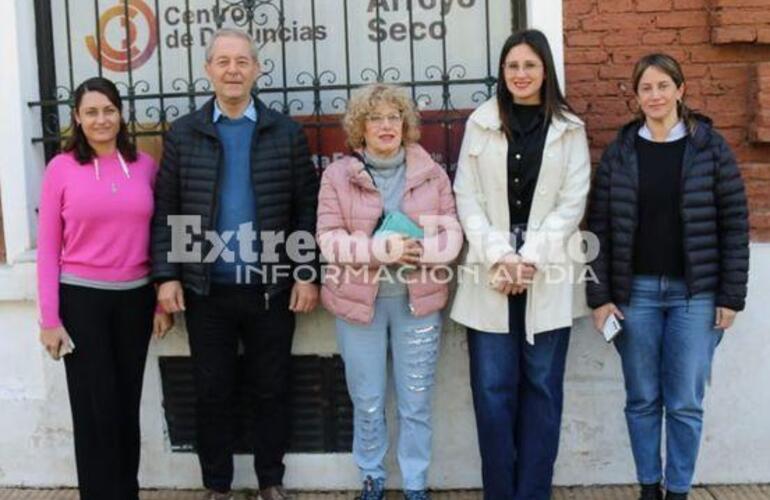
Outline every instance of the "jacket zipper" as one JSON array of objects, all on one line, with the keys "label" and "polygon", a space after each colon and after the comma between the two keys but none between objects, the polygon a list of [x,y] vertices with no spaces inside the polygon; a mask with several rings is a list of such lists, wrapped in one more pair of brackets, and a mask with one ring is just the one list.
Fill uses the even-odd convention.
[{"label": "jacket zipper", "polygon": [[[631,291],[633,284],[634,275],[633,271],[634,265],[634,257],[636,234],[638,228],[639,192],[639,166],[638,157],[635,149],[630,156],[635,164],[635,176],[632,180],[634,184],[634,191],[636,198],[634,214],[632,220],[632,226],[629,234],[630,246],[629,244],[630,256],[629,268],[631,276],[631,280],[629,284],[628,296],[624,299],[630,301]],[[624,161],[624,157],[626,146],[623,142],[618,153],[618,163],[622,166]],[[612,179],[612,168],[610,171],[610,181],[609,186],[611,191],[613,186]],[[609,198],[612,202],[612,193],[609,193]],[[610,298],[614,303],[614,299],[610,292]],[[612,269],[612,263],[610,259],[609,265]],[[612,276],[612,271],[609,275]],[[612,288],[610,282],[610,289]],[[610,233],[612,232],[610,228]]]},{"label": "jacket zipper", "polygon": [[[217,151],[217,155],[216,172],[214,188],[212,192],[211,207],[211,218],[209,222],[209,230],[214,230],[216,226],[217,215],[219,207],[217,200],[220,187],[221,175],[221,165],[223,160],[222,145],[218,137],[215,142]],[[205,279],[206,283],[205,284],[206,292],[208,293],[210,286],[210,280],[211,266],[206,266]]]},{"label": "jacket zipper", "polygon": [[[691,288],[692,278],[691,265],[686,246],[686,233],[685,235],[687,220],[685,217],[684,197],[685,191],[685,182],[688,162],[684,161],[689,159],[688,156],[688,149],[695,146],[690,144],[691,139],[688,137],[685,147],[685,152],[682,164],[682,171],[680,175],[680,216],[682,220],[682,243],[686,288],[686,297],[688,301],[692,296]],[[694,150],[691,154],[695,154]]]}]

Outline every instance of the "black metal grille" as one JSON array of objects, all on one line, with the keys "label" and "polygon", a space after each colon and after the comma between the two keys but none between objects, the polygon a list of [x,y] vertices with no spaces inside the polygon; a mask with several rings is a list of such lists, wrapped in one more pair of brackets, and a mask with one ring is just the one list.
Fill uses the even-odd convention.
[{"label": "black metal grille", "polygon": [[[200,39],[217,27],[234,26],[247,30],[262,45],[263,74],[257,82],[260,98],[273,108],[292,115],[304,123],[318,165],[322,167],[343,143],[338,120],[354,88],[376,81],[405,85],[422,110],[424,144],[437,160],[451,168],[458,155],[464,121],[471,108],[490,96],[496,83],[496,48],[510,31],[525,26],[524,0],[34,0],[41,98],[28,106],[40,109],[43,133],[32,141],[44,144],[47,160],[53,156],[71,130],[70,114],[74,89],[80,81],[97,74],[115,79],[125,101],[127,125],[134,140],[157,139],[173,119],[200,106],[212,93],[209,83],[197,71],[203,63]],[[352,440],[352,415],[339,357],[295,356],[292,451],[349,451]],[[174,450],[191,450],[194,446],[193,388],[188,358],[166,357],[160,359],[165,409],[171,443]],[[476,6],[483,29],[474,37],[450,26],[462,6]],[[134,48],[136,16],[144,16],[147,33],[154,34],[158,50],[143,62],[146,47]],[[293,68],[297,53],[294,42],[309,33],[310,37],[306,67]],[[122,22],[124,46],[106,37],[106,18]],[[331,45],[315,36],[331,16],[342,23],[339,31],[326,33]],[[430,43],[433,51],[426,59],[424,40],[419,38],[436,25],[444,30]],[[238,450],[245,451],[248,441],[242,405],[239,414]],[[76,26],[90,22],[91,46],[78,38]],[[353,23],[362,6],[372,7],[366,26]],[[472,48],[472,56],[459,60],[453,54],[464,47]],[[301,27],[289,19],[289,14],[305,18]],[[362,46],[373,46],[367,56],[358,55]],[[175,52],[165,51],[164,46],[183,45]],[[337,61],[338,70],[329,69],[329,61]],[[493,30],[502,17],[504,29]],[[389,41],[380,37],[386,26]],[[394,16],[394,7],[401,6],[400,14]],[[92,49],[93,61],[87,58]]]},{"label": "black metal grille", "polygon": [[[352,445],[352,405],[347,393],[342,360],[339,356],[327,357],[305,355],[292,357],[291,410],[291,432],[289,452],[349,452]],[[191,361],[189,357],[160,357],[159,362],[162,382],[163,404],[171,448],[175,451],[195,451],[195,401]],[[249,443],[253,443],[250,404],[244,382],[238,388],[233,415],[236,429],[234,447],[235,452],[247,454],[253,452]],[[242,374],[245,361],[239,358],[239,370]]]},{"label": "black metal grille", "polygon": [[[509,31],[524,26],[524,0],[55,0],[36,0],[38,54],[41,99],[28,105],[41,108],[43,134],[32,141],[44,143],[47,159],[57,152],[62,140],[71,131],[70,113],[73,91],[79,81],[96,74],[116,79],[126,104],[126,118],[132,138],[159,136],[171,120],[198,107],[212,93],[208,81],[199,75],[203,62],[201,44],[217,27],[234,26],[247,30],[265,49],[263,73],[257,83],[260,96],[270,107],[298,117],[306,127],[318,164],[322,166],[341,144],[338,115],[343,112],[352,89],[377,80],[405,85],[424,110],[422,127],[431,134],[427,146],[440,162],[451,166],[459,152],[463,121],[471,108],[490,96],[496,82],[496,48]],[[484,29],[470,35],[451,25],[472,7]],[[141,18],[149,41],[154,38],[158,50],[148,55],[149,45],[136,48],[138,22]],[[117,20],[125,33],[120,40],[109,40],[107,30]],[[306,65],[298,70],[295,66],[298,39],[304,44]],[[75,27],[89,22],[92,35],[83,45]],[[453,54],[471,45],[474,54],[459,61]],[[342,25],[332,33],[324,24],[331,18]],[[356,23],[365,5],[367,24]],[[426,47],[432,47],[433,60],[425,60]],[[499,29],[501,13],[505,12],[504,30]],[[370,51],[364,56],[359,54],[364,46]],[[54,42],[66,39],[66,47]],[[88,59],[88,51],[92,51],[94,60]],[[335,61],[335,69],[329,69],[331,61]]]}]

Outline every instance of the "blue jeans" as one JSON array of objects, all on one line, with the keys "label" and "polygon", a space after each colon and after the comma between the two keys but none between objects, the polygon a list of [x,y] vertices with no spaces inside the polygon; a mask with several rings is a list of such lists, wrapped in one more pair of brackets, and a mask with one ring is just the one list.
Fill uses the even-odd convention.
[{"label": "blue jeans", "polygon": [[509,299],[509,334],[487,333],[468,329],[471,384],[482,465],[482,475],[485,500],[550,500],[554,463],[557,456],[562,412],[564,371],[570,332],[568,327],[536,335],[534,346],[526,342],[524,324],[526,295],[520,295]]},{"label": "blue jeans", "polygon": [[403,479],[404,490],[425,490],[431,455],[431,406],[442,321],[439,312],[416,318],[409,309],[407,296],[376,298],[374,319],[367,325],[353,324],[338,318],[336,322],[338,343],[345,366],[346,380],[354,411],[353,457],[361,472],[361,477],[386,478],[384,460],[388,447],[388,434],[385,419],[388,347],[391,353],[399,424],[397,456]]},{"label": "blue jeans", "polygon": [[666,456],[665,481],[667,490],[678,493],[688,492],[690,488],[700,443],[703,415],[702,402],[714,352],[722,336],[722,331],[715,329],[715,303],[713,293],[699,294],[688,298],[685,280],[653,276],[634,276],[629,306],[620,306],[624,315],[623,330],[614,342],[621,357],[627,396],[625,412],[639,482],[643,484],[657,483],[663,479],[661,460],[661,440],[664,409],[666,425]]}]

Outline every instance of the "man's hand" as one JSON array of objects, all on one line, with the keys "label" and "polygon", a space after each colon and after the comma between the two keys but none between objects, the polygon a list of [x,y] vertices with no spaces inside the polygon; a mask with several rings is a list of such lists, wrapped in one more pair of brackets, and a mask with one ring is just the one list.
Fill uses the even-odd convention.
[{"label": "man's hand", "polygon": [[158,291],[157,300],[165,312],[170,314],[183,311],[185,310],[184,298],[184,294],[181,282],[177,280],[165,282],[159,286]]},{"label": "man's hand", "polygon": [[162,339],[169,330],[173,327],[174,323],[174,318],[172,314],[165,313],[161,312],[155,312],[153,320],[153,336],[158,339]]},{"label": "man's hand", "polygon": [[293,286],[291,292],[289,309],[296,313],[308,313],[313,311],[317,305],[319,300],[319,296],[318,285],[311,283],[298,281]]}]

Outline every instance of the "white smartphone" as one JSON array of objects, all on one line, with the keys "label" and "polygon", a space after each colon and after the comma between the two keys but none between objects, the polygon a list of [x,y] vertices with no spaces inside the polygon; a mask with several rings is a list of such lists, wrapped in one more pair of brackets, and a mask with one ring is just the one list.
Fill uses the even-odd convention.
[{"label": "white smartphone", "polygon": [[605,339],[608,343],[613,341],[616,336],[622,331],[622,327],[619,321],[614,314],[610,314],[607,318],[603,327],[603,331],[602,332]]}]

